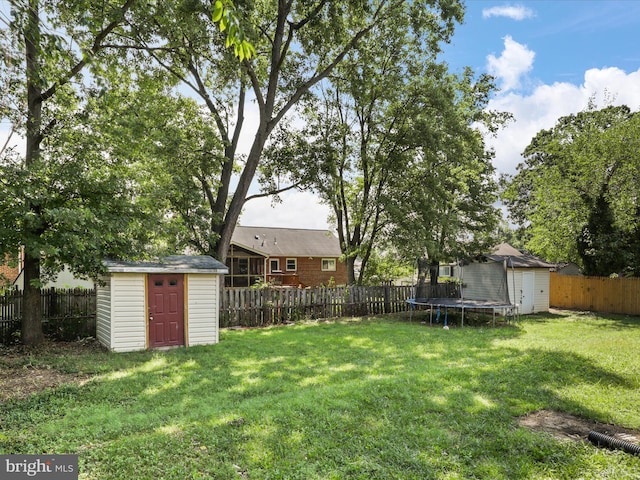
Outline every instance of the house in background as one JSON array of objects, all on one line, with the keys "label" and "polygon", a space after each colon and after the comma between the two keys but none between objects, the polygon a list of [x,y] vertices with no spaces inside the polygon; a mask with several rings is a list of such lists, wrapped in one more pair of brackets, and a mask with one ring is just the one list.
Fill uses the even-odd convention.
[{"label": "house in background", "polygon": [[518,304],[520,314],[527,314],[541,312],[547,312],[549,308],[550,271],[555,265],[547,262],[535,256],[523,253],[506,243],[497,246],[491,254],[484,256],[488,259],[498,262],[506,261],[508,290],[511,303]]},{"label": "house in background", "polygon": [[22,269],[22,256],[20,255],[18,264],[12,266],[9,257],[9,255],[5,255],[5,260],[0,266],[0,289],[4,288],[9,287],[14,284],[20,273]]},{"label": "house in background", "polygon": [[[78,277],[72,273],[66,265],[63,270],[56,275],[55,279],[46,282],[43,287],[46,288],[71,289],[79,288],[86,289],[91,289],[95,288],[95,282],[91,279]],[[13,284],[17,289],[22,290],[24,289],[24,277],[22,269]]]},{"label": "house in background", "polygon": [[227,257],[227,266],[230,272],[225,277],[225,287],[246,287],[261,282],[284,286],[303,287],[325,285],[332,283],[339,285],[347,283],[346,265],[339,259],[342,253],[337,237],[327,230],[318,230],[264,227],[237,226],[234,231]]},{"label": "house in background", "polygon": [[555,269],[553,269],[558,275],[579,276],[583,276],[580,266],[571,262],[566,263],[559,263],[555,265]]}]

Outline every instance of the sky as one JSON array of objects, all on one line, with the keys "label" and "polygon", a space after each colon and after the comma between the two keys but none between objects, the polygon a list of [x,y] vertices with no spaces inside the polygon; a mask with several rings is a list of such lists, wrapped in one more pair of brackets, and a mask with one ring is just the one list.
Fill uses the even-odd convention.
[{"label": "sky", "polygon": [[[521,160],[521,153],[539,130],[553,127],[560,117],[585,110],[592,99],[598,107],[626,104],[634,111],[640,110],[640,0],[615,1],[593,0],[538,0],[514,2],[483,0],[467,0],[464,24],[458,26],[450,44],[445,46],[442,58],[453,72],[462,72],[465,66],[470,66],[477,74],[488,73],[494,76],[499,88],[487,106],[493,110],[510,112],[515,119],[495,137],[486,139],[487,145],[495,151],[494,165],[497,173],[513,174]],[[329,208],[321,203],[309,192],[287,192],[283,197],[283,202],[274,206],[266,198],[247,202],[240,220],[241,225],[328,229]]]}]

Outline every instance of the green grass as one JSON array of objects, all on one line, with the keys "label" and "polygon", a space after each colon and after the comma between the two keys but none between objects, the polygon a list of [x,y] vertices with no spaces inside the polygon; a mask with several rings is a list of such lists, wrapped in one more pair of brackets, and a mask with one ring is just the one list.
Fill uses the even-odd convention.
[{"label": "green grass", "polygon": [[444,329],[390,319],[377,319],[222,332],[220,345],[167,351],[125,354],[99,353],[88,355],[30,356],[30,365],[46,365],[64,371],[96,374],[92,381],[82,386],[66,386],[0,405],[0,453],[79,453],[81,479],[346,479],[562,479],[639,478],[640,458],[622,452],[599,449],[587,443],[556,440],[548,434],[533,432],[519,426],[516,417],[544,408],[560,410],[591,419],[640,429],[640,363],[637,356],[640,343],[640,319],[575,315],[530,317],[511,327]]}]

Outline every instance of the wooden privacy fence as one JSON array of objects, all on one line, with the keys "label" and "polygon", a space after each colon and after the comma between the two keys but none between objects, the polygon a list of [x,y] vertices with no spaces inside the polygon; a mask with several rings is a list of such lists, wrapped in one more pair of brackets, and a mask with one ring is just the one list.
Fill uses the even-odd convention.
[{"label": "wooden privacy fence", "polygon": [[[94,289],[74,289],[70,290],[50,288],[41,290],[41,300],[43,329],[46,334],[61,340],[70,340],[84,336],[95,336],[96,306],[96,294]],[[0,296],[0,343],[6,344],[11,342],[16,333],[20,331],[23,308],[23,292],[15,289]]]},{"label": "wooden privacy fence", "polygon": [[634,315],[640,315],[640,278],[614,278],[559,275],[555,272],[550,273],[550,306],[556,308],[562,308],[574,310],[585,310],[606,313],[614,313]]},{"label": "wooden privacy fence", "polygon": [[243,288],[226,288],[222,293],[220,312],[220,327],[245,326],[258,326],[286,322],[306,318],[327,318],[347,316],[358,316],[400,312],[408,310],[409,306],[405,301],[412,295],[412,286],[349,286],[347,287],[321,287],[301,289],[265,288],[261,289]]}]

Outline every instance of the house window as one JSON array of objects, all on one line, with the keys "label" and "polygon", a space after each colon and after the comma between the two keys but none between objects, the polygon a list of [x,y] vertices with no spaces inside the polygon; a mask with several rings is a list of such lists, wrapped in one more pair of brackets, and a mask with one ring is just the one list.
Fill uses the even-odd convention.
[{"label": "house window", "polygon": [[297,259],[295,258],[287,258],[286,261],[286,270],[289,271],[296,271],[297,269]]},{"label": "house window", "polygon": [[264,257],[246,256],[233,256],[234,253],[239,253],[244,254],[244,252],[234,252],[232,249],[231,254],[226,263],[229,270],[229,274],[225,276],[225,287],[247,287],[254,284],[258,279],[263,280],[266,265]]},{"label": "house window", "polygon": [[332,258],[324,258],[322,259],[322,263],[321,270],[324,271],[336,271],[336,259]]},{"label": "house window", "polygon": [[248,258],[233,258],[232,261],[232,275],[246,275],[248,272],[248,262],[249,264]]},{"label": "house window", "polygon": [[452,267],[447,265],[440,265],[439,268],[439,276],[444,277],[451,277],[452,275]]},{"label": "house window", "polygon": [[270,272],[273,273],[277,273],[281,272],[280,267],[279,259],[271,259],[270,262]]}]

